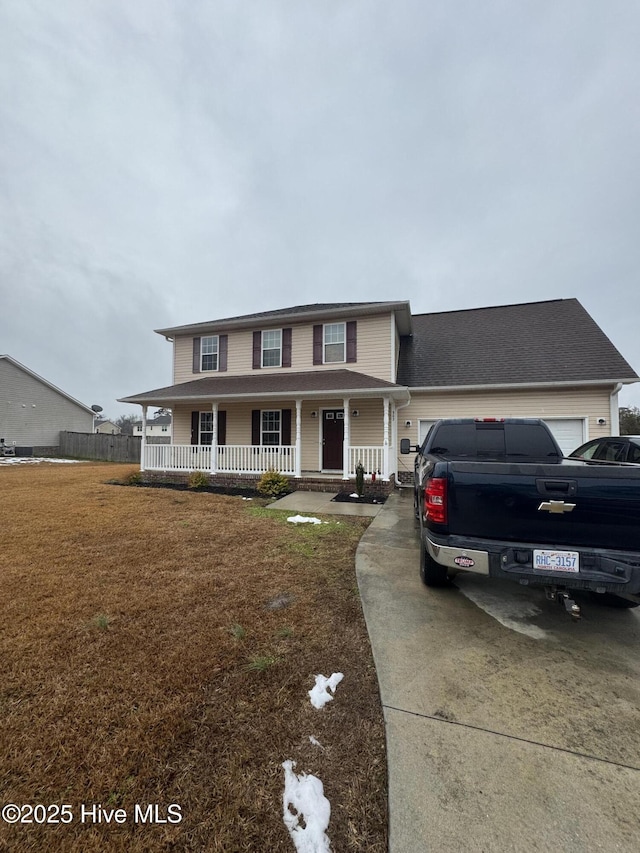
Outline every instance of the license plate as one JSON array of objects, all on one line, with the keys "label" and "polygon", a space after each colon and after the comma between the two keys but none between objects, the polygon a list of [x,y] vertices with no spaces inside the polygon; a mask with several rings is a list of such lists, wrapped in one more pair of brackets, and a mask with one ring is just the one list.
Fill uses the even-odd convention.
[{"label": "license plate", "polygon": [[579,573],[579,552],[569,551],[533,550],[533,568],[537,569],[558,572],[564,572]]}]

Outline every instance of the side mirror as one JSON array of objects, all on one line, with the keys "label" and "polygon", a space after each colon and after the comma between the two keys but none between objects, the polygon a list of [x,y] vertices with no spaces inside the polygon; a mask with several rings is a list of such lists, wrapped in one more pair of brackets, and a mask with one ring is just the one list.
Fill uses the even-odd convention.
[{"label": "side mirror", "polygon": [[407,455],[411,453],[411,444],[410,440],[406,438],[402,438],[400,442],[400,451],[402,455]]}]

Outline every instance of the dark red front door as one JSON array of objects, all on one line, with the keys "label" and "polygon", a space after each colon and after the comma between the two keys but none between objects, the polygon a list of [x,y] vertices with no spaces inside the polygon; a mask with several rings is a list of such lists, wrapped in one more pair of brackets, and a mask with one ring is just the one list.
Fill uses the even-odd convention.
[{"label": "dark red front door", "polygon": [[344,415],[344,409],[326,410],[323,413],[323,433],[322,437],[323,441],[322,468],[329,470],[342,470],[343,466]]}]

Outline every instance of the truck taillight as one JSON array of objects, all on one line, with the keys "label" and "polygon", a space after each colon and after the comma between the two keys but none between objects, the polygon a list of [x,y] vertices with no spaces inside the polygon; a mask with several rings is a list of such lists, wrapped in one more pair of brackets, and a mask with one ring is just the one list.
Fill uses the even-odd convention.
[{"label": "truck taillight", "polygon": [[447,506],[446,502],[447,490],[447,480],[444,478],[428,478],[424,495],[424,513],[425,519],[438,523],[447,524]]}]

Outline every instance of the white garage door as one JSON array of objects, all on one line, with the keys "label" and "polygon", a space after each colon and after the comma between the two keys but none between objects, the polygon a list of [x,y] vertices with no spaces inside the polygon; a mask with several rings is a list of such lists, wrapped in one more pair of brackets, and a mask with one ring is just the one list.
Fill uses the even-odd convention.
[{"label": "white garage door", "polygon": [[549,427],[564,454],[567,455],[577,448],[586,440],[584,436],[584,422],[582,419],[544,418],[545,422]]},{"label": "white garage door", "polygon": [[436,420],[419,420],[419,443],[421,446],[429,430]]},{"label": "white garage door", "polygon": [[[560,418],[543,418],[545,422],[549,427],[560,447],[565,455],[570,453],[586,441],[584,434],[584,422],[582,419]],[[421,420],[419,422],[419,441],[421,445],[430,428],[436,421],[434,420]]]}]

